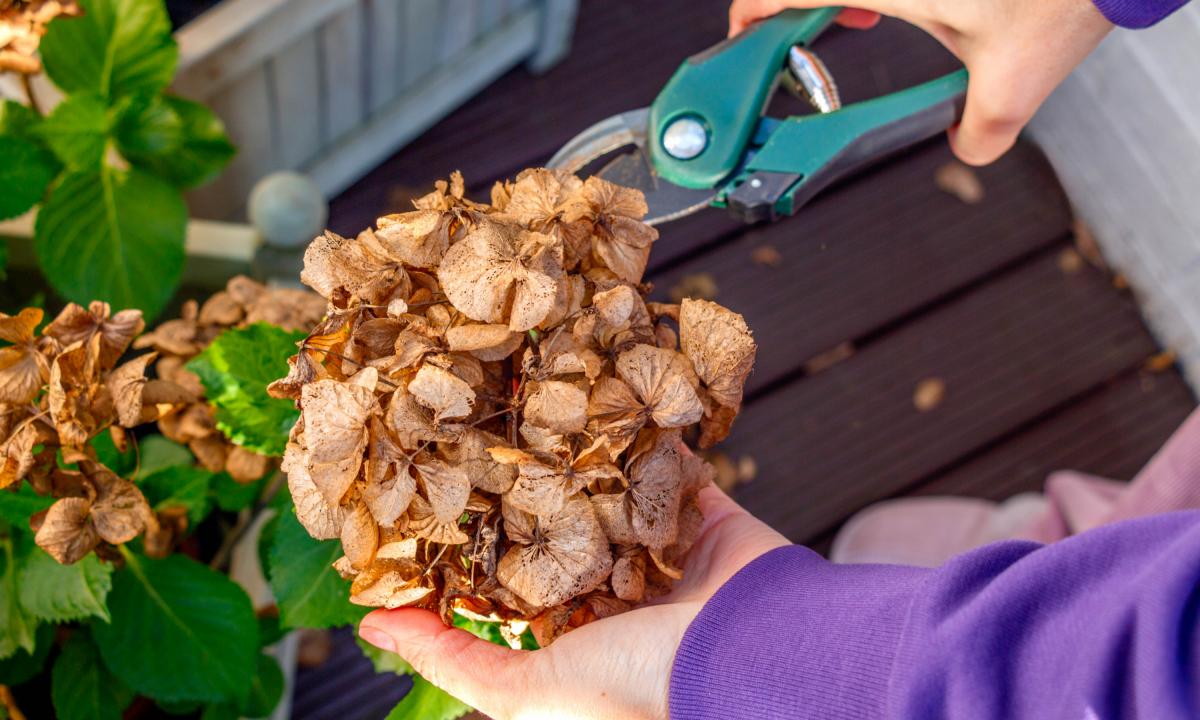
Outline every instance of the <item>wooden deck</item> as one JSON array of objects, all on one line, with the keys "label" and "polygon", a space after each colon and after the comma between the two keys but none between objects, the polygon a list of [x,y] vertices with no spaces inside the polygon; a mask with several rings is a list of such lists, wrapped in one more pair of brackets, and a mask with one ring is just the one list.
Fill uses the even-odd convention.
[{"label": "wooden deck", "polygon": [[[744,227],[716,210],[664,227],[649,272],[659,298],[701,272],[714,281],[719,302],[745,315],[761,347],[744,412],[722,452],[754,458],[759,474],[736,492],[740,502],[794,540],[824,548],[840,524],[855,511],[882,498],[937,493],[999,498],[1040,487],[1047,473],[1066,467],[1127,480],[1193,408],[1195,400],[1174,369],[1150,373],[1145,362],[1160,351],[1140,320],[1134,301],[1100,269],[1071,262],[1073,220],[1066,199],[1040,151],[1025,144],[979,175],[987,192],[983,203],[969,206],[937,189],[933,173],[952,157],[940,138],[831,189],[797,217],[768,226]],[[333,201],[331,224],[340,233],[353,233],[427,189],[433,180],[459,168],[481,196],[494,180],[541,163],[570,136],[601,117],[648,104],[681,59],[724,36],[726,0],[592,1],[583,3],[573,54],[542,78],[514,71]],[[821,53],[839,80],[847,103],[905,87],[955,68],[953,59],[920,31],[892,22],[869,34],[832,30]],[[342,632],[330,662],[299,675],[294,718],[358,720],[382,718],[408,685],[374,675]],[[942,381],[946,392],[940,403],[923,413],[914,406],[914,388],[928,378]],[[780,257],[774,266],[753,261],[754,250],[771,245]]]}]

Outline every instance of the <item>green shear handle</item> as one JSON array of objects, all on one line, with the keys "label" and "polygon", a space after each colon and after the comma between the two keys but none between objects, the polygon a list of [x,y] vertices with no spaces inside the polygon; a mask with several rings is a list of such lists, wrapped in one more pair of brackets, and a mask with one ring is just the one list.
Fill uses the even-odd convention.
[{"label": "green shear handle", "polygon": [[[931,82],[825,114],[793,117],[780,121],[761,118],[792,45],[809,46],[833,21],[841,9],[832,7],[815,10],[786,10],[684,62],[671,78],[650,108],[648,145],[655,170],[667,181],[689,188],[722,188],[723,199],[735,207],[740,183],[754,177],[754,187],[773,187],[772,205],[764,217],[794,213],[810,197],[837,178],[865,164],[950,128],[960,119],[967,85],[965,69]],[[663,147],[663,135],[676,121],[686,118],[698,122],[708,134],[702,151],[686,160],[673,156]]]}]

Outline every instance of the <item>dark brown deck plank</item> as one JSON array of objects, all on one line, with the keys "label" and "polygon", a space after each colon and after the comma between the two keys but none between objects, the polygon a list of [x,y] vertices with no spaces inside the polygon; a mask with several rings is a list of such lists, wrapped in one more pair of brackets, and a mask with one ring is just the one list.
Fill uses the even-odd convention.
[{"label": "dark brown deck plank", "polygon": [[1176,370],[1158,374],[1135,372],[1000,442],[954,468],[935,477],[912,491],[913,495],[960,495],[1000,500],[1021,492],[1042,490],[1046,476],[1055,470],[1070,469],[1118,480],[1129,480],[1138,472],[1186,418],[1195,403],[1190,391]]},{"label": "dark brown deck plank", "polygon": [[[855,340],[900,317],[1065,237],[1072,223],[1067,203],[1048,165],[1037,149],[1025,144],[996,164],[978,172],[988,193],[981,204],[970,206],[936,188],[933,173],[952,158],[948,147],[940,142],[925,146],[898,162],[825,196],[793,218],[749,230],[712,251],[690,259],[664,273],[653,275],[656,297],[667,299],[673,287],[690,274],[705,273],[716,282],[718,302],[745,316],[761,347],[749,388],[753,393],[798,369],[809,358],[847,340]],[[782,259],[776,267],[753,262],[753,250],[765,244],[775,247]],[[676,238],[666,234],[655,247],[655,254],[670,249]]]},{"label": "dark brown deck plank", "polygon": [[[798,542],[817,537],[866,504],[900,493],[1000,437],[1141,363],[1156,350],[1130,299],[1115,293],[1102,273],[1089,269],[1064,275],[1054,250],[899,328],[826,371],[780,388],[746,408],[724,450],[732,455],[748,454],[757,460],[760,478],[742,488],[738,497],[753,512]],[[915,385],[924,378],[940,378],[948,388],[943,402],[929,413],[917,412],[912,398]],[[776,331],[759,326],[759,337]]]}]

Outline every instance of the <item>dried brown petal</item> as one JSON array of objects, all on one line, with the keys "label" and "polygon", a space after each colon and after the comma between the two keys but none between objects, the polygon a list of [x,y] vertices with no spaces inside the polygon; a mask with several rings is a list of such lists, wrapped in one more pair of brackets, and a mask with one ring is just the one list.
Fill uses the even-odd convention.
[{"label": "dried brown petal", "polygon": [[514,331],[523,332],[539,324],[553,309],[559,280],[562,275],[562,245],[549,236],[524,231],[518,232],[510,227],[491,222],[481,222],[461,241],[451,247],[438,270],[438,277],[444,291],[455,307],[473,320],[489,323],[505,323]]},{"label": "dried brown petal", "polygon": [[51,506],[35,536],[35,543],[62,564],[72,564],[83,558],[99,543],[100,539],[90,518],[91,503],[83,498],[69,497],[58,500]]},{"label": "dried brown petal", "polygon": [[33,466],[34,460],[33,449],[38,441],[36,428],[33,421],[25,421],[17,426],[0,446],[0,489],[6,488],[23,478]]},{"label": "dried brown petal", "polygon": [[238,483],[250,483],[258,480],[266,474],[271,465],[271,458],[257,453],[242,447],[235,446],[230,449],[225,461],[225,471]]},{"label": "dried brown petal", "polygon": [[507,325],[493,325],[472,324],[449,328],[445,334],[449,349],[455,352],[469,352],[483,362],[492,362],[502,360],[508,357],[521,345],[526,337],[521,333],[511,331]]},{"label": "dried brown petal", "polygon": [[611,583],[614,594],[620,599],[632,602],[641,602],[645,592],[645,556],[640,552],[624,554],[615,561],[611,577]]},{"label": "dried brown petal", "polygon": [[142,391],[147,382],[145,371],[148,364],[156,359],[158,353],[153,352],[144,354],[125,363],[110,373],[107,383],[116,411],[119,424],[124,427],[131,428],[140,424],[143,402]]},{"label": "dried brown petal", "polygon": [[23,404],[33,400],[49,378],[49,363],[43,355],[28,344],[0,348],[0,403]]},{"label": "dried brown petal", "polygon": [[287,474],[288,484],[298,519],[312,537],[319,540],[340,539],[341,529],[346,519],[346,510],[339,505],[330,504],[311,478],[303,461],[303,453],[298,444],[289,443],[282,467]]},{"label": "dried brown petal", "polygon": [[569,221],[587,218],[593,223],[594,240],[593,253],[614,273],[626,282],[640,282],[645,271],[652,243],[658,238],[658,232],[652,227],[640,221],[649,210],[640,191],[615,185],[593,175],[587,179],[576,198],[572,200],[565,218]]},{"label": "dried brown petal", "polygon": [[464,417],[470,414],[475,400],[475,393],[469,384],[450,372],[434,365],[426,363],[422,365],[409,385],[408,390],[418,403],[433,411],[435,423],[445,419]]},{"label": "dried brown petal", "polygon": [[417,563],[405,560],[387,560],[376,562],[369,570],[358,575],[352,583],[350,601],[356,604],[371,607],[381,607],[391,609],[413,605],[420,602],[433,592],[433,588],[422,584],[424,577],[422,570]]},{"label": "dried brown petal", "polygon": [[412,212],[384,216],[377,220],[376,236],[392,257],[396,258],[408,266],[429,269],[437,268],[450,245],[450,230],[453,217],[444,212],[433,210],[417,210]]},{"label": "dried brown petal", "polygon": [[100,334],[99,359],[102,368],[111,368],[129,346],[134,337],[140,334],[145,326],[140,310],[124,310],[110,316],[110,307],[106,302],[91,302],[87,310],[73,303],[67,305],[61,313],[45,329],[43,334],[55,338],[64,348],[79,341],[86,344],[94,334]]},{"label": "dried brown petal", "polygon": [[324,235],[315,239],[304,254],[304,267],[300,280],[326,298],[333,300],[342,293],[369,303],[377,303],[391,295],[395,287],[407,281],[406,273],[400,263],[390,259],[373,234],[368,229],[352,241],[328,231]]},{"label": "dried brown petal", "polygon": [[539,383],[536,390],[530,394],[525,407],[525,419],[529,422],[557,433],[581,433],[587,423],[588,394],[574,384],[550,380]]},{"label": "dried brown petal", "polygon": [[361,570],[369,566],[374,559],[379,543],[379,532],[375,519],[365,504],[358,503],[349,513],[342,527],[340,536],[343,552],[353,568]]},{"label": "dried brown petal", "polygon": [[467,543],[470,539],[458,526],[457,517],[451,522],[441,520],[436,516],[432,505],[421,496],[417,494],[413,499],[409,509],[409,529],[419,537],[436,543],[448,545],[459,545]]},{"label": "dried brown petal", "polygon": [[406,511],[416,491],[416,480],[409,470],[411,461],[380,420],[371,418],[369,428],[368,452],[362,490],[363,499],[377,522],[384,527],[392,526]]},{"label": "dried brown petal", "polygon": [[[366,420],[379,409],[372,390],[352,383],[342,383],[332,380],[322,380],[303,387],[301,403],[305,411],[305,464],[313,481],[324,494],[329,505],[338,505],[354,481],[361,466],[367,439]],[[374,369],[367,369],[362,373],[373,373]]]},{"label": "dried brown petal", "polygon": [[753,365],[756,352],[756,345],[742,317],[714,303],[703,300],[683,300],[680,312],[680,334],[681,350],[689,358],[711,395],[718,403],[735,409],[740,407],[745,381]]},{"label": "dried brown petal", "polygon": [[559,512],[544,518],[533,518],[505,504],[504,511],[506,525],[531,527],[530,531],[520,538],[500,560],[496,576],[502,584],[532,605],[543,607],[552,606],[593,589],[608,576],[612,568],[612,559],[607,540],[587,499],[581,495],[576,495],[567,501]]},{"label": "dried brown petal", "polygon": [[450,464],[462,468],[467,475],[473,487],[490,493],[501,494],[509,491],[516,479],[518,471],[516,465],[497,462],[489,452],[487,448],[497,448],[505,444],[498,436],[482,431],[473,429],[464,432],[460,443],[448,447],[444,453]]},{"label": "dried brown petal", "polygon": [[440,460],[433,459],[416,464],[421,487],[437,520],[442,523],[457,523],[466,507],[472,484],[465,471],[460,467],[452,466]]}]

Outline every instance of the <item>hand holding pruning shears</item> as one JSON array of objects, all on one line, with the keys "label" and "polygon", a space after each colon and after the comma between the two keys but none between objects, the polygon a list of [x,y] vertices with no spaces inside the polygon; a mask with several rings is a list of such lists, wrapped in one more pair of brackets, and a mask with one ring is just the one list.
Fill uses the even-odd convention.
[{"label": "hand holding pruning shears", "polygon": [[[951,141],[957,155],[965,162],[982,166],[995,160],[1012,146],[1018,134],[1051,92],[1094,49],[1113,27],[1091,0],[859,0],[860,8],[844,10],[838,22],[849,27],[866,28],[873,26],[880,14],[897,17],[926,30],[963,61],[971,77],[962,124],[951,132]],[[808,0],[734,0],[730,10],[730,36],[740,33],[752,23],[791,8],[817,8],[825,4]]]}]

